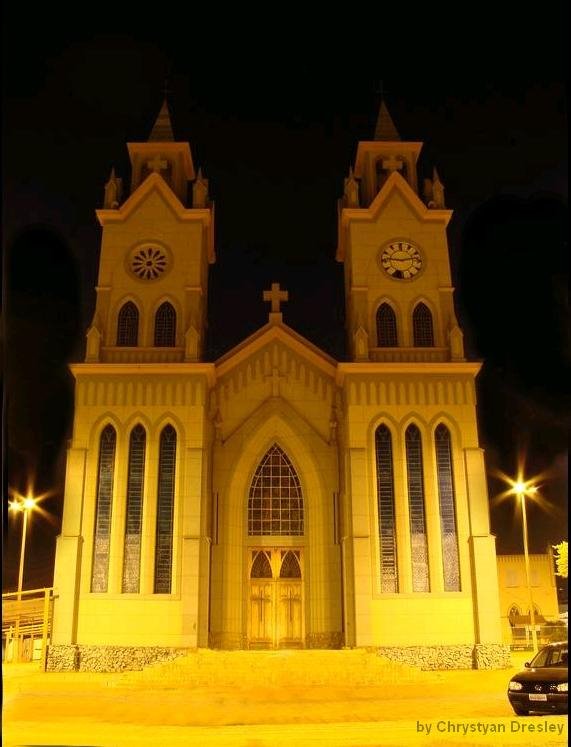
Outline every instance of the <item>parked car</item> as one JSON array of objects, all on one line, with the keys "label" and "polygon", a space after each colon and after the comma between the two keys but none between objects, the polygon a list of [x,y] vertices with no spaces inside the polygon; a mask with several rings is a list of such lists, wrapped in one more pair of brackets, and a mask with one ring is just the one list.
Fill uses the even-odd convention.
[{"label": "parked car", "polygon": [[542,648],[532,660],[525,663],[525,669],[514,676],[508,684],[508,697],[514,711],[518,715],[527,715],[533,711],[544,713],[548,712],[563,713],[568,713],[568,642],[558,642],[549,644]]}]

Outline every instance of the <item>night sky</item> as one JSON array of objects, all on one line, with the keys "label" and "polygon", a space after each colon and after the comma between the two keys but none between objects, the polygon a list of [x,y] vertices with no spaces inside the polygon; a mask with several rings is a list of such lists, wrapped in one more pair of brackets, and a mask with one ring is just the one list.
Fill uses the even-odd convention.
[{"label": "night sky", "polygon": [[[193,9],[189,17],[142,11],[82,5],[82,18],[51,4],[6,3],[3,15],[3,190],[5,394],[4,405],[4,485],[23,490],[32,475],[36,492],[54,491],[44,503],[53,521],[34,518],[24,584],[28,587],[51,585],[56,535],[60,528],[66,444],[71,435],[73,382],[66,365],[83,359],[85,334],[93,312],[101,230],[95,216],[112,165],[128,184],[127,141],[146,141],[161,104],[166,77],[175,137],[191,144],[195,166],[202,166],[216,204],[216,262],[210,271],[208,360],[213,360],[265,323],[268,311],[260,295],[275,280],[290,291],[284,321],[338,359],[345,358],[343,268],[336,261],[336,203],[359,140],[372,139],[382,84],[387,104],[403,140],[424,140],[420,177],[437,167],[454,215],[449,232],[456,305],[470,359],[485,361],[478,381],[480,437],[490,471],[515,472],[519,454],[526,453],[526,474],[543,473],[541,492],[551,511],[529,508],[531,552],[567,537],[567,438],[570,411],[568,390],[570,353],[567,301],[567,154],[563,35],[568,24],[558,3],[546,1],[528,17],[523,6],[484,3],[442,12],[439,6],[401,6],[390,11],[352,5],[317,19],[287,6],[269,6],[258,14],[242,6],[232,17]],[[521,552],[521,525],[511,505],[492,506],[492,526],[499,552]],[[4,589],[15,588],[21,526],[9,524],[4,514]],[[504,487],[490,474],[491,498]]]}]

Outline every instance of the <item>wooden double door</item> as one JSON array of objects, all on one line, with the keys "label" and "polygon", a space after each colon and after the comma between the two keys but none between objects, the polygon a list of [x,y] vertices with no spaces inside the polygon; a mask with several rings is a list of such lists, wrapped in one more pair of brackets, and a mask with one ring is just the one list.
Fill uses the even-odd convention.
[{"label": "wooden double door", "polygon": [[248,638],[249,648],[303,648],[303,587],[301,550],[288,548],[249,549],[249,575]]}]

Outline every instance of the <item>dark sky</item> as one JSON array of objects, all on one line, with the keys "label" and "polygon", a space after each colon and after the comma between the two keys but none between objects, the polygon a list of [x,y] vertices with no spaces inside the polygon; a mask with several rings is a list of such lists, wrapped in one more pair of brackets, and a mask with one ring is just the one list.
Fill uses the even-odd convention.
[{"label": "dark sky", "polygon": [[[425,141],[420,170],[428,174],[436,163],[454,216],[449,233],[457,306],[470,357],[486,361],[479,379],[479,426],[489,469],[515,473],[518,454],[526,451],[528,474],[545,473],[541,492],[552,505],[551,512],[530,509],[530,545],[535,552],[566,537],[569,346],[567,299],[567,154],[563,32],[568,23],[559,4],[547,0],[528,17],[522,6],[483,3],[444,12],[438,6],[361,7],[360,15],[350,6],[316,18],[282,5],[255,14],[242,7],[231,16],[203,10],[160,20],[157,12],[92,5],[75,18],[66,7],[6,3],[3,14],[3,155],[4,333],[6,367],[4,483],[22,489],[31,474],[38,492],[54,489],[54,497],[44,502],[54,521],[34,520],[25,585],[51,583],[55,542],[61,516],[65,445],[71,429],[73,386],[66,364],[83,358],[84,334],[93,312],[100,234],[93,210],[102,205],[103,187],[112,166],[128,178],[126,141],[146,140],[160,105],[166,75],[175,136],[191,143],[195,165],[202,165],[216,203],[217,263],[210,269],[209,358],[214,359],[265,322],[267,311],[260,292],[276,279],[291,292],[284,320],[335,357],[344,358],[342,266],[335,262],[336,203],[359,140],[372,138],[382,79],[387,103],[403,139]],[[521,526],[508,505],[492,508],[492,526],[500,552],[521,552]],[[20,535],[18,525],[5,534],[4,588],[14,587]],[[490,476],[490,496],[502,489]]]}]

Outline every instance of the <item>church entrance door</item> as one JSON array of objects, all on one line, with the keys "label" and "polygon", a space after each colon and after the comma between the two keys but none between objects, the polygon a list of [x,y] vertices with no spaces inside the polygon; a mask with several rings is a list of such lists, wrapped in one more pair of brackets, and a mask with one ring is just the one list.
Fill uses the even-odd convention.
[{"label": "church entrance door", "polygon": [[249,648],[303,648],[303,604],[301,558],[301,550],[284,548],[250,549],[248,644]]}]

